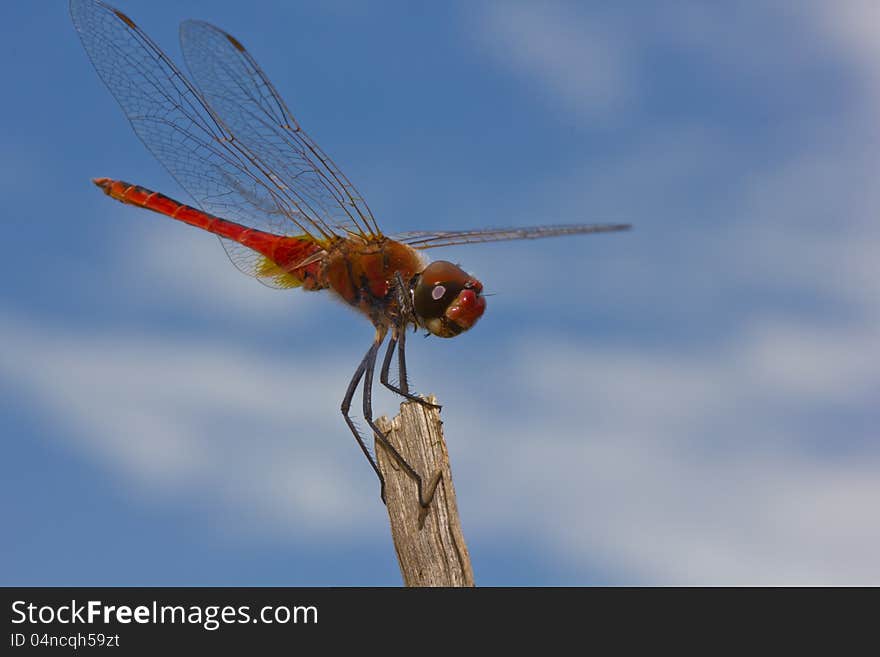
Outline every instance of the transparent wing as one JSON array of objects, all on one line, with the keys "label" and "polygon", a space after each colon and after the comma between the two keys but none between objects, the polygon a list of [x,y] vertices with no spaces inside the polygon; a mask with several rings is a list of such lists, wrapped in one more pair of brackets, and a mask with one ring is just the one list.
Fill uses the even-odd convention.
[{"label": "transparent wing", "polygon": [[414,248],[421,250],[461,244],[544,238],[560,236],[614,232],[628,230],[632,227],[628,224],[567,224],[526,227],[516,227],[493,229],[431,232],[427,231],[415,231],[394,235],[393,239],[408,244]]},{"label": "transparent wing", "polygon": [[[232,221],[280,235],[305,235],[322,244],[334,237],[334,233],[320,216],[312,214],[299,204],[291,190],[269,166],[236,137],[205,102],[200,94],[155,43],[125,14],[97,0],[71,0],[70,9],[73,22],[85,49],[99,75],[119,103],[139,138],[203,210]],[[259,257],[249,249],[229,240],[221,240],[234,264],[247,274],[259,276]]]},{"label": "transparent wing", "polygon": [[301,128],[274,87],[252,56],[237,39],[211,24],[199,21],[185,21],[180,28],[181,46],[187,66],[197,87],[209,104],[240,142],[259,157],[297,200],[297,204],[311,214],[323,217],[333,227],[367,236],[381,233],[364,199],[332,161]]}]

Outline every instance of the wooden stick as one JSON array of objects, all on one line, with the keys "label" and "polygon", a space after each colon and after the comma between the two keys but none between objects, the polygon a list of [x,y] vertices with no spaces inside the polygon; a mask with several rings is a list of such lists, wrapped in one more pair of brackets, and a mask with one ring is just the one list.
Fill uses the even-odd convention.
[{"label": "wooden stick", "polygon": [[[434,490],[433,498],[427,509],[421,509],[415,480],[404,471],[394,456],[377,441],[376,452],[379,467],[386,481],[385,495],[392,535],[405,586],[474,587],[473,572],[459,519],[448,454],[443,436],[439,410],[428,408],[417,402],[408,401],[401,404],[401,413],[390,421],[384,416],[377,420],[378,427],[388,433],[388,440],[422,477],[425,497],[429,498]],[[436,404],[436,399],[431,395],[427,400]]]}]

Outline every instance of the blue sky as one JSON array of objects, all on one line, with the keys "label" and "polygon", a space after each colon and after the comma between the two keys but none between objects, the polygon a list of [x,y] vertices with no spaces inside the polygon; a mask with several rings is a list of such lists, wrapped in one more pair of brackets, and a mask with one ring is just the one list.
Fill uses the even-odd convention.
[{"label": "blue sky", "polygon": [[[445,3],[415,8],[408,3],[120,2],[124,9],[178,62],[177,23],[202,18],[228,30],[249,47],[306,129],[358,186],[386,231],[588,221],[632,222],[631,234],[450,248],[441,254],[475,273],[494,295],[478,327],[456,340],[412,339],[408,353],[413,385],[440,398],[462,520],[479,585],[880,583],[880,448],[877,441],[880,385],[880,192],[875,180],[880,167],[880,10],[871,2],[717,3]],[[88,182],[94,175],[126,179],[189,200],[136,138],[82,52],[64,3],[3,2],[0,184],[6,235],[0,292],[1,584],[45,585],[397,585],[400,580],[376,481],[337,412],[341,394],[373,334],[367,322],[321,294],[270,290],[236,271],[214,238],[166,219],[111,202]],[[397,400],[381,391],[375,402],[379,413],[396,413]]]}]

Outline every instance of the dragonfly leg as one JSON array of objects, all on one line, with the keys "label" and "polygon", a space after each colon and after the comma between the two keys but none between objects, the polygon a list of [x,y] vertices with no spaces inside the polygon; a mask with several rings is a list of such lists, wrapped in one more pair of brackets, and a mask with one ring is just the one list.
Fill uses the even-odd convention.
[{"label": "dragonfly leg", "polygon": [[397,350],[398,354],[398,364],[399,384],[404,394],[409,394],[409,386],[406,367],[405,352],[406,326],[404,326],[400,332],[398,346]]},{"label": "dragonfly leg", "polygon": [[[423,479],[387,439],[386,435],[373,421],[371,392],[376,359],[378,351],[385,334],[385,329],[377,329],[377,337],[365,360],[363,396],[363,412],[366,422],[374,432],[377,440],[389,451],[408,475],[416,480],[419,502],[420,506],[425,509],[429,506],[436,489],[436,482],[431,488],[430,494],[426,500],[423,490]],[[384,502],[384,478],[382,482],[382,493]],[[386,355],[386,360],[390,360],[390,356]]]},{"label": "dragonfly leg", "polygon": [[[395,273],[396,282],[395,287],[398,297],[398,303],[400,310],[400,315],[393,329],[392,333],[380,372],[380,382],[387,388],[393,392],[429,408],[442,409],[440,405],[429,402],[417,394],[410,392],[406,368],[405,349],[406,327],[409,322],[408,318],[412,316],[412,301],[408,293],[408,289],[399,272]],[[390,363],[396,346],[398,357],[398,378],[399,384],[396,386],[389,381]]]},{"label": "dragonfly leg", "polygon": [[369,362],[375,362],[376,354],[384,336],[377,333],[377,338],[364,357],[353,375],[341,404],[341,411],[347,425],[380,481],[380,493],[381,499],[385,504],[385,480],[374,458],[360,434],[357,427],[351,418],[349,412],[354,394],[367,368]]},{"label": "dragonfly leg", "polygon": [[[427,401],[423,398],[415,394],[409,392],[406,382],[405,361],[403,357],[403,349],[405,342],[405,331],[395,328],[389,341],[380,372],[380,382],[391,391],[408,399],[419,403],[430,408],[436,408],[439,410],[441,406]],[[401,383],[400,388],[389,381],[390,365],[393,355],[396,346],[398,353],[398,364],[403,363],[403,368],[400,379]]]}]

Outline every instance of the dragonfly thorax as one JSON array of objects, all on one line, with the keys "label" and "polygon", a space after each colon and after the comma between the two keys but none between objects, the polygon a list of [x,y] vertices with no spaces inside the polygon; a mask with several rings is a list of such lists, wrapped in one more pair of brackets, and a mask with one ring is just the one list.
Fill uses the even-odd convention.
[{"label": "dragonfly thorax", "polygon": [[395,323],[395,318],[399,312],[397,284],[398,277],[407,283],[412,280],[426,267],[422,256],[408,245],[383,237],[371,240],[365,240],[353,237],[340,240],[328,251],[322,271],[323,285],[333,291],[339,297],[368,316],[375,325],[390,326]]}]

